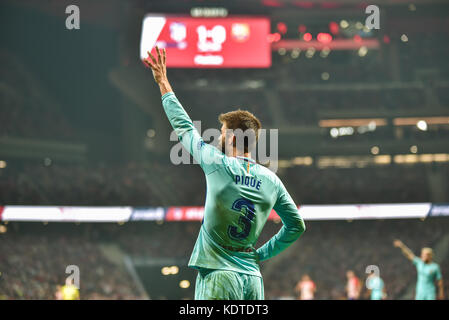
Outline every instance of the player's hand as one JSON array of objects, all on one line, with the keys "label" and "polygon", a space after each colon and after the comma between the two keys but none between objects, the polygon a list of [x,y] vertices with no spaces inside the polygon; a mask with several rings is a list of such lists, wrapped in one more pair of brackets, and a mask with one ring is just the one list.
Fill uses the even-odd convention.
[{"label": "player's hand", "polygon": [[399,247],[403,246],[403,244],[401,240],[394,240],[393,244],[395,247]]},{"label": "player's hand", "polygon": [[152,69],[152,72],[155,80],[158,84],[166,80],[167,80],[166,69],[166,53],[165,49],[162,50],[162,54],[161,52],[157,46],[156,45],[157,60],[148,50],[148,57],[144,59],[143,58],[143,63],[148,67]]}]

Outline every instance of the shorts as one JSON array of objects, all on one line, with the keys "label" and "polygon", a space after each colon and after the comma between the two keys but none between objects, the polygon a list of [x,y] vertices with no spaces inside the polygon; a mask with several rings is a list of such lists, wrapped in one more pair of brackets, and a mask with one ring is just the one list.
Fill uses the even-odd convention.
[{"label": "shorts", "polygon": [[198,273],[195,290],[195,300],[264,300],[264,294],[263,279],[258,276],[226,270],[218,270],[201,268]]}]

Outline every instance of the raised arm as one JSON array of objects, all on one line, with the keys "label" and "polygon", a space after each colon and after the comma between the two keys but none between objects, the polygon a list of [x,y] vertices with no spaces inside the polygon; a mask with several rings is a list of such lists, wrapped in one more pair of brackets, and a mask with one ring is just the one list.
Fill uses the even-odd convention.
[{"label": "raised arm", "polygon": [[413,261],[413,260],[415,257],[414,253],[400,240],[394,240],[393,244],[395,245],[393,246],[400,248],[402,252],[409,260]]},{"label": "raised arm", "polygon": [[160,50],[156,46],[157,60],[148,50],[148,58],[143,59],[143,63],[148,67],[152,69],[153,76],[156,82],[159,86],[161,94],[161,96],[165,95],[166,93],[173,92],[167,77],[166,66],[166,52],[164,48],[161,55]]},{"label": "raised arm", "polygon": [[160,50],[156,46],[157,59],[148,51],[148,58],[143,60],[144,64],[149,67],[152,71],[154,79],[159,86],[162,98],[162,104],[169,121],[176,133],[179,139],[186,149],[192,154],[193,154],[195,148],[192,148],[191,144],[200,142],[201,138],[194,126],[192,121],[175,95],[168,80],[166,70],[166,54],[164,49],[161,54]]},{"label": "raised arm", "polygon": [[156,46],[157,59],[148,51],[148,58],[143,59],[143,63],[152,70],[154,79],[159,86],[162,97],[162,105],[169,121],[176,133],[180,141],[184,147],[200,165],[206,174],[214,171],[215,165],[221,162],[223,158],[223,153],[213,146],[205,143],[199,133],[196,129],[191,119],[175,95],[167,78],[166,65],[166,54],[165,49],[161,52]]},{"label": "raised arm", "polygon": [[302,217],[298,214],[298,209],[291,197],[280,180],[280,186],[277,200],[274,206],[274,209],[280,217],[283,225],[279,232],[257,250],[260,261],[263,261],[272,258],[287,248],[302,235],[306,228]]}]

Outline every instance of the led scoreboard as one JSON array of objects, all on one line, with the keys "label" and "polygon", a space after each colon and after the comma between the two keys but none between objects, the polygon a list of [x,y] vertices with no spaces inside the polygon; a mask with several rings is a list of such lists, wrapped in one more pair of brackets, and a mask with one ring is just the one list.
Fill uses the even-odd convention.
[{"label": "led scoreboard", "polygon": [[222,18],[194,18],[189,16],[155,15],[149,14],[143,19],[140,49],[140,59],[147,57],[147,51],[155,52],[154,47],[165,48],[167,53],[167,66],[185,68],[266,68],[271,66],[271,50],[268,38],[270,31],[270,20],[265,17],[233,16]]}]

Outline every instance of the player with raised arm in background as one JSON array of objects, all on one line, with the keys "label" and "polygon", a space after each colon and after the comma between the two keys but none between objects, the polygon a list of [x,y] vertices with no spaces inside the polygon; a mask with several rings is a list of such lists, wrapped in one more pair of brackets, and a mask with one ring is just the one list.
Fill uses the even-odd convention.
[{"label": "player with raised arm in background", "polygon": [[[207,185],[207,191],[203,221],[188,265],[198,270],[195,292],[195,300],[225,299],[242,300],[264,300],[263,282],[258,261],[264,261],[278,254],[296,241],[305,230],[305,225],[293,200],[278,177],[268,169],[256,163],[251,157],[250,150],[255,146],[261,125],[258,119],[252,114],[246,111],[239,110],[221,114],[218,119],[222,123],[219,149],[205,143],[195,128],[193,123],[173,92],[166,75],[166,56],[165,49],[161,51],[156,47],[157,59],[148,51],[148,57],[142,61],[152,69],[154,78],[160,89],[164,110],[181,143],[192,155],[204,171]],[[273,207],[281,218],[283,225],[279,232],[257,250],[254,247]],[[236,129],[253,131],[255,138],[252,143],[248,138],[242,145],[235,134]]]},{"label": "player with raised arm in background", "polygon": [[438,285],[438,299],[444,299],[444,289],[442,276],[439,265],[433,261],[433,250],[430,248],[422,248],[421,253],[421,257],[419,258],[400,240],[394,240],[394,246],[400,248],[402,252],[407,258],[413,262],[417,270],[417,280],[415,296],[416,300],[436,300],[436,292],[435,281]]}]

